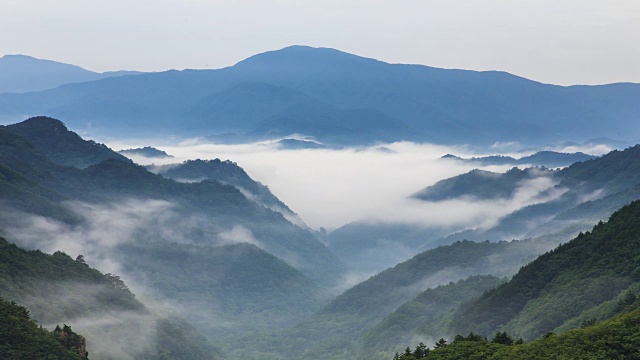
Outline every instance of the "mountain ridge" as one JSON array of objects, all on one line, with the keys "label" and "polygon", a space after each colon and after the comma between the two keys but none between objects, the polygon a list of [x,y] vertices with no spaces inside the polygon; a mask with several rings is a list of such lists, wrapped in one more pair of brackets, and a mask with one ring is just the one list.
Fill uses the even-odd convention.
[{"label": "mountain ridge", "polygon": [[98,80],[102,78],[142,74],[136,71],[112,71],[99,73],[87,70],[79,66],[50,60],[36,58],[28,55],[16,54],[8,54],[0,57],[0,93],[22,93],[47,90],[52,89],[65,84]]},{"label": "mountain ridge", "polygon": [[[602,136],[630,140],[640,137],[640,126],[631,121],[639,114],[640,84],[606,85],[591,87],[567,87],[543,84],[507,73],[441,69],[418,65],[391,64],[334,50],[298,46],[255,55],[232,66],[216,70],[184,70],[119,77],[68,85],[38,93],[0,95],[0,119],[16,121],[19,116],[35,113],[64,118],[77,130],[117,134],[135,130],[142,136],[148,136],[150,127],[157,132],[183,136],[209,135],[219,136],[231,130],[216,119],[230,119],[244,108],[260,108],[259,99],[241,98],[229,108],[219,105],[208,109],[206,99],[244,83],[260,83],[297,92],[321,104],[326,113],[332,108],[348,112],[364,112],[363,119],[355,122],[341,120],[337,113],[328,115],[325,120],[312,117],[318,110],[303,104],[295,114],[294,121],[270,122],[266,128],[256,125],[267,122],[276,111],[252,119],[250,124],[234,129],[239,141],[271,140],[274,127],[277,135],[297,133],[315,137],[322,142],[339,140],[339,145],[371,144],[377,141],[429,141],[444,144],[468,143],[485,147],[499,141],[517,141],[523,144],[544,145],[560,141],[583,141]],[[384,136],[391,128],[378,121],[366,122],[372,115],[389,119],[393,123],[406,125],[407,129]],[[349,128],[369,131],[369,137],[360,137]],[[261,89],[267,97],[271,90]],[[123,123],[122,118],[137,120]],[[175,128],[179,118],[181,127]],[[603,129],[600,123],[609,124]]]}]

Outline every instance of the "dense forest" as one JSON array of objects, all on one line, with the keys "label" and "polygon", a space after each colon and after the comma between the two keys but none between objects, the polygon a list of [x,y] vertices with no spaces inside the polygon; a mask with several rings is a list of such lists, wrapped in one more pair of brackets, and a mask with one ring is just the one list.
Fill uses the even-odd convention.
[{"label": "dense forest", "polygon": [[[150,309],[138,300],[118,275],[102,273],[90,267],[81,255],[74,259],[61,251],[50,255],[37,250],[27,251],[0,238],[0,297],[12,302],[3,307],[3,321],[15,320],[25,327],[25,339],[33,338],[34,344],[43,342],[44,346],[50,343],[35,337],[50,332],[35,325],[31,326],[27,320],[33,319],[42,325],[66,323],[81,331],[88,339],[86,346],[91,354],[91,359],[160,359],[169,354],[181,354],[180,359],[218,359],[219,351],[215,348],[185,320],[178,316],[157,313],[155,309]],[[54,335],[63,340],[63,345],[75,349],[79,340],[67,325],[52,331]],[[10,337],[17,334],[9,331],[7,337],[21,343],[25,341]],[[14,329],[10,324],[8,328],[3,325],[3,330]],[[32,327],[39,329],[30,336]],[[31,358],[17,356],[12,359]]]},{"label": "dense forest", "polygon": [[69,326],[65,325],[61,328],[57,325],[54,331],[49,331],[37,325],[30,317],[29,310],[13,302],[9,302],[0,298],[0,358],[8,360],[39,359],[64,360],[77,360],[88,359],[88,353],[86,349],[85,339],[71,330]]},{"label": "dense forest", "polygon": [[640,312],[637,301],[621,309],[623,313],[611,319],[598,323],[594,320],[583,322],[579,328],[559,334],[552,332],[546,333],[536,340],[526,343],[519,338],[514,338],[506,332],[497,332],[491,339],[472,333],[466,336],[457,335],[450,343],[443,339],[436,342],[431,349],[421,343],[413,349],[407,347],[404,352],[396,354],[391,360],[414,360],[418,359],[437,360],[472,359],[502,360],[557,359],[612,359],[617,360],[640,359]]},{"label": "dense forest", "polygon": [[[511,359],[542,358],[552,355],[557,357],[622,359],[640,358],[637,341],[640,330],[638,292],[640,288],[638,253],[640,237],[640,201],[635,201],[613,214],[607,223],[599,223],[589,232],[579,235],[573,240],[542,255],[519,271],[511,280],[488,291],[475,300],[464,304],[451,315],[447,328],[440,328],[441,333],[455,340],[448,346],[445,339],[435,344],[433,351],[426,354],[422,346],[414,350],[408,349],[396,358],[403,359],[426,358],[430,359],[479,358]],[[488,334],[496,334],[492,341],[486,341]],[[459,335],[452,337],[451,333],[470,334],[466,337]],[[537,340],[522,345],[522,338],[526,341]],[[425,321],[426,326],[434,326]]]}]

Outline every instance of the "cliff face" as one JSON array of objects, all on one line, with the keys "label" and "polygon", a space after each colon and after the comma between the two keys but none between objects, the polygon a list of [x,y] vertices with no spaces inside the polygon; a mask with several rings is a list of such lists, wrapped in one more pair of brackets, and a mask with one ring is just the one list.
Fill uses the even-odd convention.
[{"label": "cliff face", "polygon": [[71,327],[67,325],[63,325],[63,327],[56,326],[54,332],[57,336],[59,342],[65,349],[70,350],[75,352],[79,354],[80,359],[87,360],[88,358],[88,354],[86,344],[86,339],[82,336],[72,331]]}]

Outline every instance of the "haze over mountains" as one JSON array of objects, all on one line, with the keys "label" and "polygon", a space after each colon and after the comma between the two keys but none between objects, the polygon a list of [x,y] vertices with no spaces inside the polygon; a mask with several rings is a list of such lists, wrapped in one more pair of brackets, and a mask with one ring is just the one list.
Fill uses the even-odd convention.
[{"label": "haze over mountains", "polygon": [[256,55],[227,68],[216,70],[186,70],[118,77],[67,85],[37,93],[0,95],[0,117],[5,123],[21,121],[28,115],[44,114],[64,119],[67,124],[78,131],[123,136],[135,131],[138,136],[172,135],[182,137],[210,135],[219,141],[249,141],[280,138],[292,134],[302,134],[327,143],[348,145],[405,140],[451,144],[491,145],[497,142],[515,141],[529,145],[541,145],[563,141],[583,141],[601,137],[631,141],[640,138],[640,126],[635,120],[640,112],[640,85],[628,83],[594,86],[558,86],[543,84],[502,72],[483,72],[441,69],[418,65],[390,64],[330,49],[294,46]]},{"label": "haze over mountains", "polygon": [[92,81],[112,77],[141,74],[141,72],[133,71],[116,71],[99,73],[87,70],[75,65],[66,64],[49,60],[38,59],[24,55],[5,55],[0,60],[0,93],[16,93],[35,92],[55,88],[64,84]]},{"label": "haze over mountains", "polygon": [[[0,58],[0,74],[24,74],[8,79],[14,91],[0,90],[0,117],[10,124],[0,128],[0,325],[9,318],[29,335],[17,343],[10,332],[0,331],[0,357],[23,358],[49,351],[71,359],[84,358],[84,338],[91,359],[392,360],[483,358],[535,358],[535,344],[544,344],[547,357],[569,351],[556,344],[559,338],[577,354],[621,359],[637,353],[640,282],[637,245],[640,222],[640,145],[625,147],[640,136],[640,84],[565,87],[538,83],[502,72],[480,72],[386,63],[330,49],[295,46],[256,55],[225,69],[133,73],[95,74],[73,66],[18,56]],[[290,200],[305,192],[315,196],[308,206],[338,219],[327,232],[315,217],[312,225]],[[74,342],[54,331],[38,330],[32,320],[52,330],[59,323]],[[108,139],[115,149],[79,135],[75,131]],[[596,155],[582,153],[576,144],[598,145]],[[341,209],[349,207],[366,209],[359,218]],[[514,146],[518,155],[505,153]]]}]

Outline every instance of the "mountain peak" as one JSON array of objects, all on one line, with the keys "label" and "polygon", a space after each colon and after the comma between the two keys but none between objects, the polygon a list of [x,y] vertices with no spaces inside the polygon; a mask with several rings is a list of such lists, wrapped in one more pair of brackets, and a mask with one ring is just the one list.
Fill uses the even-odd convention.
[{"label": "mountain peak", "polygon": [[44,116],[40,116],[30,118],[20,123],[6,126],[4,128],[9,131],[22,137],[28,141],[55,163],[83,168],[100,162],[109,158],[114,158],[123,161],[130,161],[129,159],[113,151],[104,145],[90,140],[84,140],[76,133],[68,129],[62,121],[52,118]]},{"label": "mountain peak", "polygon": [[0,60],[23,60],[27,59],[32,60],[40,60],[38,59],[28,55],[18,54],[7,54],[1,57],[0,56]]},{"label": "mountain peak", "polygon": [[65,132],[69,131],[65,124],[60,120],[45,116],[35,116],[27,119],[17,124],[12,125],[10,126],[17,127],[28,127],[34,130],[44,131],[51,131],[56,133],[61,132]]},{"label": "mountain peak", "polygon": [[387,65],[387,63],[373,59],[359,56],[331,48],[303,46],[301,45],[294,45],[278,50],[264,52],[250,57],[237,63],[234,67],[246,70],[259,70],[269,68],[271,72],[275,69],[292,72],[322,70],[337,70],[336,64],[339,64],[342,71],[348,71],[356,70],[363,66],[374,66]]}]

